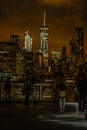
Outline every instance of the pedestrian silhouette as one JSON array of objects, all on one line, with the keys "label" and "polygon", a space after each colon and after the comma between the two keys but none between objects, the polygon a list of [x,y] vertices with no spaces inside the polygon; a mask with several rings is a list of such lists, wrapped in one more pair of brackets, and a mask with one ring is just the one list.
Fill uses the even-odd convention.
[{"label": "pedestrian silhouette", "polygon": [[25,100],[25,106],[28,107],[29,103],[29,98],[32,94],[33,90],[32,86],[31,77],[28,76],[26,79],[22,90],[23,94],[25,97],[24,102]]},{"label": "pedestrian silhouette", "polygon": [[79,74],[77,82],[77,86],[79,94],[79,110],[81,111],[85,110],[86,104],[87,88],[87,79],[85,77],[85,73],[84,72],[80,74]]},{"label": "pedestrian silhouette", "polygon": [[59,102],[59,96],[58,89],[60,81],[60,78],[59,73],[57,73],[54,80],[54,101],[57,105]]},{"label": "pedestrian silhouette", "polygon": [[66,90],[66,86],[65,79],[62,73],[60,76],[60,81],[58,89],[59,89],[59,106],[60,112],[64,112],[65,110],[65,102]]},{"label": "pedestrian silhouette", "polygon": [[11,99],[11,86],[10,81],[10,77],[7,77],[5,84],[4,91],[5,89],[5,100],[8,101],[6,100],[10,101]]}]

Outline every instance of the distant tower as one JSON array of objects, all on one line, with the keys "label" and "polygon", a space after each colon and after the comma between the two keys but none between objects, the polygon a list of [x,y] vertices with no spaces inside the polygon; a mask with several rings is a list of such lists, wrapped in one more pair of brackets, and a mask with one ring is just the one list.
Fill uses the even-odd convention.
[{"label": "distant tower", "polygon": [[62,49],[61,55],[62,61],[64,61],[65,63],[66,59],[66,46],[63,46]]},{"label": "distant tower", "polygon": [[10,38],[10,43],[15,43],[20,44],[20,39],[19,35],[11,35]]},{"label": "distant tower", "polygon": [[75,39],[76,45],[78,50],[77,50],[79,55],[84,55],[84,28],[75,28]]},{"label": "distant tower", "polygon": [[25,35],[24,48],[27,52],[32,52],[32,37],[30,32],[28,30],[27,32],[26,30]]},{"label": "distant tower", "polygon": [[79,68],[79,70],[80,72],[84,70],[84,28],[80,27],[76,28],[75,29],[75,37],[76,49],[76,53],[77,59],[76,60],[78,64]]},{"label": "distant tower", "polygon": [[48,26],[46,24],[46,14],[44,11],[44,22],[42,26],[40,28],[40,49],[43,55],[43,64],[44,66],[48,66]]},{"label": "distant tower", "polygon": [[75,50],[76,52],[76,44],[73,38],[71,38],[70,41],[70,56],[71,56],[76,54]]}]

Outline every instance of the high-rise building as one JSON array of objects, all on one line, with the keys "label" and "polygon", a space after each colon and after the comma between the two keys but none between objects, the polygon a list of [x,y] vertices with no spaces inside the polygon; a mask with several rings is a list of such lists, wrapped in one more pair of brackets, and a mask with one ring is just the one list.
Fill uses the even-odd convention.
[{"label": "high-rise building", "polygon": [[52,56],[52,59],[56,65],[58,64],[58,60],[59,60],[61,56],[61,52],[57,51],[53,51],[51,52]]},{"label": "high-rise building", "polygon": [[79,70],[80,72],[83,71],[84,71],[84,28],[78,27],[76,29],[75,27],[75,32],[74,39],[71,39],[70,42],[70,69],[73,73],[75,76],[78,72],[79,74]]},{"label": "high-rise building", "polygon": [[84,28],[75,28],[75,41],[77,49],[77,51],[76,49],[77,55],[84,55]]},{"label": "high-rise building", "polygon": [[46,14],[44,11],[44,22],[42,26],[40,28],[40,49],[42,53],[43,57],[43,66],[47,67],[48,65],[48,25],[47,27],[46,22],[45,18]]},{"label": "high-rise building", "polygon": [[77,55],[76,60],[78,63],[79,71],[85,70],[84,69],[84,28],[78,27],[80,28],[75,28],[75,41],[77,50],[75,51],[77,52],[76,55]]},{"label": "high-rise building", "polygon": [[7,42],[0,42],[0,62],[1,60],[0,65],[0,70],[5,73],[10,73],[14,75],[16,74],[16,70],[17,68],[16,69],[17,61],[17,51],[18,53],[20,49],[19,44],[15,43],[15,45],[13,41],[13,43]]},{"label": "high-rise building", "polygon": [[19,35],[11,35],[10,38],[10,43],[15,43],[20,44],[20,39]]},{"label": "high-rise building", "polygon": [[36,59],[35,57],[36,61],[36,63],[39,65],[37,65],[39,68],[42,67],[42,61],[43,57],[42,59],[42,53],[40,51],[36,53]]},{"label": "high-rise building", "polygon": [[32,52],[32,36],[30,32],[28,30],[27,32],[26,30],[25,35],[24,48],[27,52]]},{"label": "high-rise building", "polygon": [[72,37],[70,40],[70,56],[75,55],[76,48],[76,44],[74,39]]},{"label": "high-rise building", "polygon": [[62,48],[61,57],[63,62],[67,61],[66,60],[66,46],[63,46]]},{"label": "high-rise building", "polygon": [[25,49],[24,52],[24,77],[29,76],[27,75],[32,75],[33,71],[34,67],[33,69],[34,64],[33,59],[33,52],[27,52]]}]

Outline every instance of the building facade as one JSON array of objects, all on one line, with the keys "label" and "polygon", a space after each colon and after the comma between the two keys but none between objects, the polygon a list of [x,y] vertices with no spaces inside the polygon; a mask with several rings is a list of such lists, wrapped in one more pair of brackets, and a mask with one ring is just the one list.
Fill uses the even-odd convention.
[{"label": "building facade", "polygon": [[45,11],[44,14],[44,23],[40,28],[40,49],[43,55],[43,66],[46,67],[48,66],[48,27],[45,22]]},{"label": "building facade", "polygon": [[32,52],[32,36],[30,32],[28,31],[26,31],[25,34],[24,47],[24,49],[28,52]]},{"label": "building facade", "polygon": [[15,44],[10,42],[0,42],[0,71],[4,73],[9,73],[13,75],[16,75],[16,70],[17,60],[16,62],[17,55],[16,55],[18,50],[21,48],[19,46],[16,42]]},{"label": "building facade", "polygon": [[24,72],[24,77],[31,75],[32,75],[33,71],[34,67],[33,69],[34,65],[33,59],[34,55],[33,57],[33,52],[28,52],[24,50],[24,70],[23,68]]},{"label": "building facade", "polygon": [[15,44],[20,44],[20,39],[19,35],[10,35],[10,43],[15,43],[13,44],[17,43]]},{"label": "building facade", "polygon": [[84,71],[84,28],[80,28],[82,27],[78,28],[75,28],[75,36],[76,50],[76,54],[75,52],[76,58],[76,62],[78,63],[78,67],[79,71]]},{"label": "building facade", "polygon": [[84,63],[85,63],[84,60],[84,28],[80,28],[82,27],[78,28],[75,28],[75,31],[74,38],[70,40],[70,71],[73,75],[77,75],[79,72],[84,71],[85,68]]}]

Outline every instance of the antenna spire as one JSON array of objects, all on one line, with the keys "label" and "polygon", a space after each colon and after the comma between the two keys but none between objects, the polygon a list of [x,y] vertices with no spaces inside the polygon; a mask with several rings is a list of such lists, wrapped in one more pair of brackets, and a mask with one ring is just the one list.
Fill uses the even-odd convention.
[{"label": "antenna spire", "polygon": [[46,15],[46,12],[44,10],[44,25],[45,27],[46,17],[45,19]]}]

